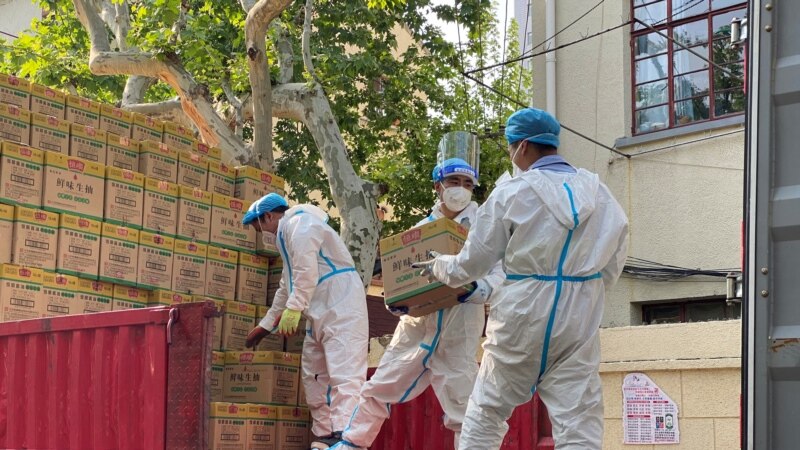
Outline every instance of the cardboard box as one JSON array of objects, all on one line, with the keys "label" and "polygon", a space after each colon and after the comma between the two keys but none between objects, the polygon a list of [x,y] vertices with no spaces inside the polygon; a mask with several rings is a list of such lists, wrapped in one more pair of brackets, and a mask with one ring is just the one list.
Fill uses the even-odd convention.
[{"label": "cardboard box", "polygon": [[419,276],[419,270],[412,268],[410,264],[427,260],[429,251],[433,250],[443,254],[455,254],[459,252],[467,236],[467,229],[450,219],[442,218],[380,241],[381,262],[383,269],[383,277],[385,301],[387,305],[408,307],[410,316],[420,317],[446,307],[457,305],[457,297],[465,292],[463,288],[454,289],[437,282],[430,283],[426,277]]},{"label": "cardboard box", "polygon": [[31,115],[29,111],[10,104],[0,103],[0,141],[9,141],[24,145],[29,144],[30,136],[30,127]]},{"label": "cardboard box", "polygon": [[77,314],[111,311],[113,298],[113,284],[85,279],[78,278],[77,283],[77,290],[76,303],[74,307],[69,308]]},{"label": "cardboard box", "polygon": [[5,141],[0,143],[0,202],[38,208],[42,205],[44,162],[44,152],[33,148]]},{"label": "cardboard box", "polygon": [[114,167],[127,170],[139,171],[139,142],[126,137],[121,137],[112,133],[107,133],[107,147],[106,164],[110,167]]},{"label": "cardboard box", "polygon": [[30,84],[27,80],[10,75],[0,73],[0,103],[10,104],[27,110],[30,106]]},{"label": "cardboard box", "polygon": [[[283,336],[276,334],[270,334],[263,338],[256,348],[257,351],[275,351],[280,352],[284,351],[284,340]],[[257,306],[256,325],[266,316],[270,308],[266,306]]]},{"label": "cardboard box", "polygon": [[193,152],[201,154],[207,157],[209,161],[213,161],[220,162],[222,155],[221,149],[216,147],[212,147],[202,142],[196,141],[193,146]]},{"label": "cardboard box", "polygon": [[107,133],[103,130],[90,126],[74,123],[70,125],[70,136],[69,155],[81,158],[104,165],[106,164],[106,149]]},{"label": "cardboard box", "polygon": [[284,195],[285,182],[283,178],[251,166],[236,167],[235,191],[234,196],[245,201],[248,205],[252,202],[271,192],[275,192],[281,195]]},{"label": "cardboard box", "polygon": [[143,215],[143,229],[147,231],[158,233],[171,236],[175,236],[177,229],[177,199],[179,190],[176,184],[148,177],[145,180],[145,185]]},{"label": "cardboard box", "polygon": [[212,198],[211,194],[206,191],[191,188],[184,186],[179,186],[178,191],[178,202],[177,211],[178,217],[176,234],[180,238],[193,239],[200,242],[205,243],[209,242],[211,225],[211,204]]},{"label": "cardboard box", "polygon": [[140,229],[142,225],[144,194],[144,184],[145,178],[142,174],[128,170],[111,167],[106,167],[104,218],[106,222]]},{"label": "cardboard box", "polygon": [[65,119],[69,122],[88,126],[96,128],[99,127],[100,104],[88,99],[72,95],[67,95],[66,102]]},{"label": "cardboard box", "polygon": [[204,296],[205,294],[205,280],[207,259],[207,246],[204,244],[180,239],[176,239],[174,248],[173,267],[172,290],[181,293]]},{"label": "cardboard box", "polygon": [[278,249],[276,235],[268,232],[257,232],[255,240],[256,242],[256,253],[262,255],[269,257],[277,257],[281,255]]},{"label": "cardboard box", "polygon": [[12,253],[12,239],[7,238],[13,236],[13,224],[15,207],[11,205],[0,204],[0,236],[5,237],[0,240],[0,264],[11,263]]},{"label": "cardboard box", "polygon": [[208,161],[205,156],[187,151],[180,151],[178,155],[178,172],[177,176],[178,184],[194,188],[205,189],[208,182]]},{"label": "cardboard box", "polygon": [[158,142],[162,142],[163,122],[137,113],[133,113],[132,117],[131,138],[135,140],[142,141],[148,140]]},{"label": "cardboard box", "polygon": [[221,402],[223,397],[223,382],[224,372],[225,356],[224,352],[216,351],[212,351],[211,373],[210,382],[210,394],[211,402]]},{"label": "cardboard box", "polygon": [[194,301],[192,296],[168,290],[158,289],[156,290],[148,291],[148,296],[147,300],[148,306],[170,306],[178,304],[189,303]]},{"label": "cardboard box", "polygon": [[189,129],[177,123],[169,121],[165,121],[163,124],[162,142],[175,149],[181,151],[185,150],[191,152],[196,145],[193,132]]},{"label": "cardboard box", "polygon": [[130,138],[133,118],[132,117],[132,113],[103,103],[100,108],[99,128],[109,133],[115,134],[120,137]]},{"label": "cardboard box", "polygon": [[138,266],[139,246],[139,231],[134,228],[120,226],[109,223],[103,223],[101,230],[101,248],[100,255],[99,280],[129,286],[135,286]]},{"label": "cardboard box", "polygon": [[175,184],[177,180],[177,152],[164,144],[159,142],[149,141],[140,141],[139,162],[139,172],[148,177],[170,182]]},{"label": "cardboard box", "polygon": [[310,432],[310,414],[307,408],[287,406],[277,406],[278,418],[276,422],[277,448],[283,450],[304,450],[308,448],[310,444],[309,440]]},{"label": "cardboard box", "polygon": [[99,266],[101,230],[101,222],[96,220],[69,214],[61,214],[58,235],[58,243],[56,261],[56,272],[96,280],[99,272]]},{"label": "cardboard box", "polygon": [[104,199],[105,167],[100,164],[74,157],[52,152],[45,152],[44,163],[43,190],[43,208],[49,211],[72,214],[102,220]]},{"label": "cardboard box", "polygon": [[211,302],[215,307],[219,315],[213,318],[212,323],[213,336],[212,337],[212,349],[222,351],[223,318],[225,307],[225,302],[221,300],[218,300],[203,296],[193,296],[193,302]]},{"label": "cardboard box", "polygon": [[245,446],[247,439],[247,414],[246,405],[242,405],[233,403],[213,402],[211,404],[209,420],[209,433],[208,444],[210,450],[245,450]]},{"label": "cardboard box", "polygon": [[272,406],[248,404],[247,407],[247,438],[245,446],[246,450],[278,450],[276,439],[277,438],[276,431],[277,409]]},{"label": "cardboard box", "polygon": [[20,266],[9,264],[2,264],[0,268],[0,322],[5,322],[32,319],[42,317],[45,311],[44,298],[42,291],[43,273],[41,269]]},{"label": "cardboard box", "polygon": [[70,142],[70,125],[66,120],[51,116],[38,113],[31,113],[30,146],[38,149],[68,154]]},{"label": "cardboard box", "polygon": [[114,285],[113,290],[112,310],[117,310],[138,309],[148,307],[148,292],[145,290],[123,285]]},{"label": "cardboard box", "polygon": [[[12,263],[17,265],[35,267],[54,271],[56,266],[55,262],[57,251],[59,214],[20,206],[16,206],[14,216],[14,229],[12,243]],[[9,239],[8,236],[2,238]]]},{"label": "cardboard box", "polygon": [[222,333],[222,350],[227,351],[245,350],[246,337],[255,325],[256,306],[250,304],[232,301],[227,301],[224,305],[224,309]]},{"label": "cardboard box", "polygon": [[280,352],[227,351],[225,355],[225,374],[223,388],[223,397],[225,401],[253,403],[262,403],[286,405],[296,402],[299,377],[300,355]]},{"label": "cardboard box", "polygon": [[266,306],[266,291],[268,280],[269,260],[265,257],[240,251],[237,277],[236,300],[242,302],[258,305]]},{"label": "cardboard box", "polygon": [[77,278],[72,276],[43,271],[43,276],[42,289],[44,300],[45,310],[43,314],[44,317],[53,317],[67,315],[71,314],[70,307],[74,305],[77,287]]},{"label": "cardboard box", "polygon": [[139,234],[139,248],[137,282],[137,286],[146,289],[154,290],[157,289],[171,289],[172,284],[174,249],[174,238],[142,230]]},{"label": "cardboard box", "polygon": [[238,252],[212,245],[208,245],[207,262],[206,283],[205,296],[222,300],[230,300],[235,297],[238,256]]},{"label": "cardboard box", "polygon": [[307,407],[307,398],[306,394],[305,385],[302,378],[302,361],[301,363],[301,370],[300,368],[301,378],[299,384],[297,403],[297,406],[303,407]]},{"label": "cardboard box", "polygon": [[66,101],[66,94],[60,91],[35,83],[31,83],[30,98],[30,111],[32,112],[55,117],[59,119],[65,119]]},{"label": "cardboard box", "polygon": [[242,200],[218,194],[212,194],[212,203],[210,241],[223,247],[238,251],[256,252],[256,231],[251,225],[242,225],[242,219],[246,211],[247,207]]},{"label": "cardboard box", "polygon": [[280,286],[280,281],[282,277],[283,263],[280,258],[275,258],[271,261],[268,272],[267,297],[267,304],[271,306],[276,293]]},{"label": "cardboard box", "polygon": [[227,196],[234,196],[235,176],[235,172],[234,168],[219,161],[209,159],[208,181],[206,190],[214,194],[219,194]]},{"label": "cardboard box", "polygon": [[291,353],[302,353],[305,338],[308,333],[308,325],[305,317],[299,321],[297,331],[293,335],[285,337],[285,351]]}]

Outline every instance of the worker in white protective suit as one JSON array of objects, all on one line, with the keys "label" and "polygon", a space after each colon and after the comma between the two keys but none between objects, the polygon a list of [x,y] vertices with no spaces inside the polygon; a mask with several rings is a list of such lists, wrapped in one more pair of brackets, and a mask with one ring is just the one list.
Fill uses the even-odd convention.
[{"label": "worker in white protective suit", "polygon": [[495,290],[487,326],[484,354],[476,383],[470,398],[460,442],[460,450],[498,450],[508,427],[506,423],[515,407],[530,400],[537,390],[550,415],[556,450],[599,450],[602,446],[603,424],[603,402],[599,373],[599,328],[603,312],[605,290],[614,284],[622,272],[627,250],[627,218],[621,207],[595,173],[571,167],[558,153],[560,125],[550,114],[538,109],[528,108],[516,112],[508,119],[505,132],[516,176],[499,184],[480,208],[462,251],[457,255],[441,255],[417,265],[434,278],[450,286],[461,286],[484,276],[502,259],[507,279]]},{"label": "worker in white protective suit", "polygon": [[[389,309],[396,315],[400,315],[400,321],[375,373],[362,389],[360,400],[343,435],[344,441],[337,449],[370,447],[386,419],[390,414],[390,405],[412,400],[432,386],[445,414],[443,419],[445,427],[455,432],[456,447],[468,401],[478,370],[476,355],[485,320],[485,305],[493,290],[504,278],[499,262],[489,274],[473,283],[473,290],[458,299],[462,304],[438,311],[423,317],[412,317],[399,310]],[[478,181],[478,173],[463,160],[453,158],[445,161],[433,170],[434,187],[439,199],[428,217],[419,222],[418,226],[443,217],[449,218],[467,227],[475,223],[475,215],[479,205],[471,199],[473,189]]]},{"label": "worker in white protective suit", "polygon": [[303,347],[301,376],[313,421],[312,433],[320,438],[311,447],[324,449],[338,441],[358,401],[360,390],[366,378],[367,367],[368,323],[365,290],[352,258],[339,235],[327,224],[328,216],[318,207],[311,205],[300,205],[289,208],[284,198],[271,192],[252,204],[243,219],[243,224],[252,224],[258,231],[276,234],[278,246],[284,264],[279,288],[268,312],[247,338],[247,347],[253,347],[270,332],[290,335],[296,332],[301,316],[306,318],[307,327]]}]

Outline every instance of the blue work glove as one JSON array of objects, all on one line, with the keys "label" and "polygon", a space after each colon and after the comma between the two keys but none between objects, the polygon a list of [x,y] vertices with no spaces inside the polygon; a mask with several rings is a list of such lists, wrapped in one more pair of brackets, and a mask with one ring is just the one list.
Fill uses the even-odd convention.
[{"label": "blue work glove", "polygon": [[483,304],[487,302],[492,292],[492,288],[483,280],[479,280],[468,285],[468,286],[472,288],[471,292],[468,292],[458,297],[458,301],[462,303]]},{"label": "blue work glove", "polygon": [[408,314],[408,307],[404,306],[397,307],[393,307],[388,305],[385,305],[386,309],[392,314],[397,317]]}]

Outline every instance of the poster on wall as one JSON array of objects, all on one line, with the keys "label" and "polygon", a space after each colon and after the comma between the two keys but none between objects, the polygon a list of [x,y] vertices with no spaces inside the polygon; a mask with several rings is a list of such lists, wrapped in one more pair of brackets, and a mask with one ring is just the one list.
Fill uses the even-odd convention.
[{"label": "poster on wall", "polygon": [[622,387],[623,395],[623,412],[624,444],[679,444],[678,408],[675,402],[665,393],[647,376],[641,373],[630,373],[625,376]]}]

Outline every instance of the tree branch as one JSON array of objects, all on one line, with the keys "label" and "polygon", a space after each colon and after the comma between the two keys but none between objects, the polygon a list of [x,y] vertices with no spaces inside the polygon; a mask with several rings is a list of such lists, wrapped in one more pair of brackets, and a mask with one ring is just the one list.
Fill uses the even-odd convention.
[{"label": "tree branch", "polygon": [[145,92],[157,81],[154,79],[149,77],[135,76],[129,76],[126,82],[121,101],[121,107],[125,107],[128,105],[143,103]]},{"label": "tree branch", "polygon": [[288,31],[285,25],[276,19],[273,23],[273,27],[275,30],[275,43],[278,56],[278,62],[280,69],[278,83],[282,84],[291,83],[293,76],[293,70],[294,58],[293,47],[290,40]]},{"label": "tree branch", "polygon": [[244,144],[215,112],[211,103],[207,98],[207,89],[195,81],[179,62],[173,59],[161,60],[147,53],[130,51],[122,52],[111,52],[108,38],[103,22],[95,11],[88,4],[89,0],[73,0],[78,18],[89,34],[91,41],[89,67],[92,73],[99,75],[110,75],[125,74],[156,78],[167,83],[179,94],[184,111],[199,130],[203,138],[209,145],[221,148],[228,163],[234,160],[241,162],[250,159]]},{"label": "tree branch", "polygon": [[175,97],[169,100],[153,103],[140,103],[123,105],[122,108],[129,111],[138,113],[153,117],[163,121],[170,121],[178,123],[186,127],[195,128],[193,123],[183,110],[183,106],[179,97]]},{"label": "tree branch", "polygon": [[173,44],[177,43],[181,32],[184,28],[186,24],[187,20],[187,14],[188,8],[186,2],[182,0],[178,18],[171,28],[172,34],[170,37],[169,42]]},{"label": "tree branch", "polygon": [[310,50],[311,24],[313,16],[313,0],[306,0],[305,7],[305,13],[302,37],[302,53],[303,61],[307,71],[315,82],[321,85],[322,84],[315,71]]},{"label": "tree branch", "polygon": [[247,162],[255,163],[264,170],[273,171],[274,159],[272,152],[272,139],[271,86],[269,66],[266,56],[266,32],[272,20],[276,17],[290,4],[292,0],[260,0],[249,10],[245,23],[245,33],[249,70],[249,77],[254,107],[254,119],[253,160]]},{"label": "tree branch", "polygon": [[242,117],[242,101],[236,96],[231,87],[230,84],[229,74],[226,73],[221,80],[220,83],[224,93],[231,107],[233,108],[235,117],[235,132],[238,137],[243,138],[243,129],[244,121]]}]

